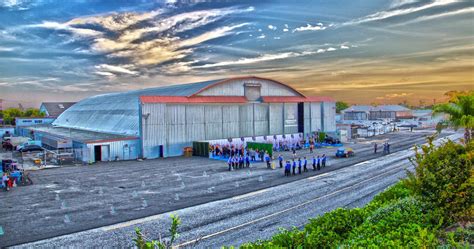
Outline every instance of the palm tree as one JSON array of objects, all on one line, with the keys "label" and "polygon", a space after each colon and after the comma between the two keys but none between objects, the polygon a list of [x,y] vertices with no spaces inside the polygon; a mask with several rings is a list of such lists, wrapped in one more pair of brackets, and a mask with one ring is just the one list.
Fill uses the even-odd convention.
[{"label": "palm tree", "polygon": [[465,130],[464,136],[467,144],[474,135],[474,93],[468,94],[470,95],[458,96],[450,103],[440,104],[435,106],[433,111],[433,115],[439,113],[444,113],[449,115],[449,119],[448,122],[456,129],[463,127]]}]

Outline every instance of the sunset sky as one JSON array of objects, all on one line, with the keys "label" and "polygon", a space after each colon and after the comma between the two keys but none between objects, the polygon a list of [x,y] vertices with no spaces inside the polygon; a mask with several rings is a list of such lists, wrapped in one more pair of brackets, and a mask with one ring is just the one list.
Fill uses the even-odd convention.
[{"label": "sunset sky", "polygon": [[474,1],[440,0],[398,0],[386,1],[378,0],[238,1],[150,1],[46,0],[0,0],[0,96],[8,106],[20,101],[27,106],[36,106],[43,101],[76,101],[88,96],[104,93],[246,75],[253,75],[272,78],[287,83],[309,95],[326,95],[352,103],[398,103],[406,101],[417,105],[420,100],[430,103],[441,100],[444,92],[451,90],[463,90],[474,89]]}]

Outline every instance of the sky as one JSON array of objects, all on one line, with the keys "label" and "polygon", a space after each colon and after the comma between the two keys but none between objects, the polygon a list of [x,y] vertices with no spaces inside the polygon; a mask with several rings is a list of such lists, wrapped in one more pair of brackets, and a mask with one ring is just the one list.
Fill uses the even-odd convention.
[{"label": "sky", "polygon": [[474,90],[474,1],[450,0],[376,0],[220,1],[152,1],[118,0],[110,1],[88,0],[0,0],[0,97],[6,106],[20,102],[25,106],[37,106],[44,101],[77,101],[86,97],[104,93],[248,75],[271,78],[288,84],[309,96],[330,96],[353,104],[388,103],[430,103],[442,101],[444,93],[451,90]]}]

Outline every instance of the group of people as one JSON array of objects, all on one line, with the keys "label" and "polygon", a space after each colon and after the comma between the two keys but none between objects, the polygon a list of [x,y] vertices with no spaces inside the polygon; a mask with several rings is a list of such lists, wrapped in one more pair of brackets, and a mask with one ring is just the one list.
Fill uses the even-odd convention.
[{"label": "group of people", "polygon": [[262,162],[265,161],[267,165],[267,169],[271,167],[271,158],[269,153],[262,150],[261,151],[257,150],[252,150],[252,149],[244,155],[237,154],[232,156],[228,158],[227,162],[229,171],[236,170],[236,169],[249,168],[251,162],[255,162],[256,160],[256,154],[258,154],[259,158]]},{"label": "group of people", "polygon": [[[303,159],[299,158],[297,160],[293,157],[292,161],[288,160],[286,161],[284,166],[283,163],[284,159],[281,154],[280,154],[278,158],[280,168],[284,168],[284,174],[285,176],[289,176],[298,174],[302,174],[302,172],[308,172],[308,161],[306,157],[303,157]],[[325,167],[327,162],[327,158],[325,154],[321,155],[323,156],[316,155],[318,156],[313,156],[312,161],[312,165],[313,171],[320,170]]]},{"label": "group of people", "polygon": [[[390,154],[390,145],[387,140],[383,145],[383,154]],[[378,145],[376,142],[374,145],[374,154],[376,154],[378,149]]]},{"label": "group of people", "polygon": [[237,157],[238,158],[248,156],[250,157],[250,161],[255,161],[259,160],[263,162],[264,161],[264,157],[266,152],[263,150],[255,149],[249,149],[245,148],[241,145],[242,146],[236,146],[232,145],[230,146],[210,145],[210,150],[212,157],[216,157],[217,156],[230,159],[233,158]]},{"label": "group of people", "polygon": [[18,168],[17,164],[16,163],[11,161],[12,160],[2,160],[2,165],[1,169],[2,175],[0,186],[2,188],[3,188],[8,191],[10,189],[14,187],[18,182],[22,174]]}]

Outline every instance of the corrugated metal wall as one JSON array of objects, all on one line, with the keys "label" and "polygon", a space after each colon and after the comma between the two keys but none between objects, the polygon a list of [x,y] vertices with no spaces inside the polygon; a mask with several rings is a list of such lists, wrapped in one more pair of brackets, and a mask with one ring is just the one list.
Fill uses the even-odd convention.
[{"label": "corrugated metal wall", "polygon": [[142,121],[142,134],[143,138],[142,140],[144,153],[144,157],[149,158],[156,158],[160,156],[159,152],[159,145],[163,145],[166,144],[166,136],[167,136],[165,120],[165,110],[166,108],[164,104],[147,104],[142,106],[142,111],[143,115],[141,115]]},{"label": "corrugated metal wall", "polygon": [[244,83],[254,83],[261,84],[261,96],[301,96],[289,88],[279,84],[270,81],[264,80],[249,79],[245,80],[238,80],[224,84],[218,85],[204,91],[198,95],[205,96],[244,96]]},{"label": "corrugated metal wall", "polygon": [[255,130],[254,123],[254,109],[253,104],[248,104],[250,105],[242,105],[239,107],[240,113],[239,137],[240,136],[245,136],[243,137],[253,136]]},{"label": "corrugated metal wall", "polygon": [[311,103],[304,103],[304,133],[306,134],[311,132]]},{"label": "corrugated metal wall", "polygon": [[222,124],[223,116],[223,107],[220,105],[206,105],[205,108],[205,122],[206,120],[205,129],[205,137],[210,140],[223,138],[223,122]]},{"label": "corrugated metal wall", "polygon": [[323,107],[323,125],[324,131],[329,132],[334,132],[336,131],[335,112],[336,107],[335,106],[335,102],[324,102],[322,103]]},{"label": "corrugated metal wall", "polygon": [[[156,159],[159,155],[159,146],[163,145],[164,157],[182,155],[184,147],[191,146],[193,141],[198,141],[255,136],[298,133],[298,112],[297,103],[249,103],[240,105],[234,104],[203,104],[199,105],[173,104],[144,104],[142,108],[143,116],[149,113],[148,118],[142,120],[143,130],[143,143],[144,157]],[[307,103],[305,107],[305,132],[323,130],[321,126],[321,103]],[[325,123],[326,127],[334,129],[326,131],[335,131],[335,116],[329,113],[335,103],[324,105],[327,118],[334,119]]]},{"label": "corrugated metal wall", "polygon": [[297,133],[298,131],[298,121],[297,123],[298,114],[297,103],[284,103],[284,133],[288,134],[291,133]]},{"label": "corrugated metal wall", "polygon": [[222,106],[223,128],[223,138],[235,137],[239,137],[239,130],[240,132],[239,125],[240,127],[239,120],[239,106],[237,105],[225,105],[223,106]]},{"label": "corrugated metal wall", "polygon": [[186,108],[186,140],[189,141],[197,141],[202,140],[203,137],[205,137],[205,106],[201,105],[187,105]]},{"label": "corrugated metal wall", "polygon": [[116,159],[121,160],[133,160],[138,158],[141,150],[140,145],[140,140],[136,139],[137,140],[127,140],[110,142],[100,143],[93,143],[87,144],[88,153],[89,158],[84,154],[83,161],[87,162],[89,161],[91,162],[100,161],[95,158],[94,150],[94,146],[101,146],[102,151],[106,149],[108,150],[108,160],[112,161]]},{"label": "corrugated metal wall", "polygon": [[167,105],[165,112],[165,119],[167,135],[167,141],[166,145],[165,156],[168,156],[168,154],[173,155],[176,153],[182,153],[183,148],[187,146],[192,142],[186,138],[186,105]]},{"label": "corrugated metal wall", "polygon": [[254,110],[255,127],[255,131],[254,136],[258,136],[269,135],[269,105],[267,104],[259,104],[255,103],[257,104],[253,104]]},{"label": "corrugated metal wall", "polygon": [[311,103],[311,131],[321,131],[323,130],[322,126],[322,122],[321,109],[322,108],[321,103],[316,102],[312,102],[314,103]]},{"label": "corrugated metal wall", "polygon": [[270,119],[269,125],[270,129],[269,133],[273,135],[282,134],[284,133],[283,124],[284,119],[283,118],[283,108],[284,108],[282,103],[271,103],[269,106],[269,121]]}]

